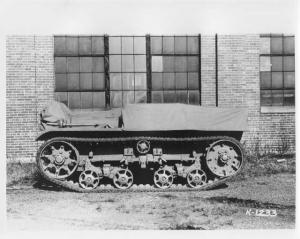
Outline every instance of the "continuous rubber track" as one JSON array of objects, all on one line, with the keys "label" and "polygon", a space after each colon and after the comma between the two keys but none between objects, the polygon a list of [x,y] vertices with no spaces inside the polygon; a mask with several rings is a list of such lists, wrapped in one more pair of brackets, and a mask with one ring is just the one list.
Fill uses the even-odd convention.
[{"label": "continuous rubber track", "polygon": [[[103,193],[120,192],[124,193],[131,192],[162,192],[185,191],[193,191],[208,190],[216,187],[225,183],[229,180],[236,176],[240,173],[243,168],[245,163],[244,150],[240,142],[235,139],[231,137],[225,136],[213,136],[209,137],[186,137],[182,138],[162,137],[137,137],[103,138],[86,138],[64,137],[56,137],[44,142],[40,147],[37,153],[37,157],[36,157],[38,169],[41,175],[48,181],[60,187],[69,191],[84,193]],[[94,143],[99,143],[106,142],[117,143],[129,141],[138,141],[143,140],[169,142],[194,142],[209,141],[224,140],[229,141],[235,144],[240,148],[242,155],[242,164],[235,174],[231,176],[227,177],[223,177],[215,178],[214,181],[210,180],[204,185],[200,187],[196,188],[191,188],[186,185],[178,184],[173,184],[170,188],[164,189],[157,188],[153,185],[145,184],[147,185],[138,184],[134,184],[129,188],[124,190],[115,188],[111,185],[103,185],[100,180],[100,185],[96,189],[90,190],[81,188],[78,183],[68,179],[61,180],[49,177],[42,169],[41,165],[40,156],[42,150],[47,143],[54,141],[63,141],[71,143],[77,142]]]}]

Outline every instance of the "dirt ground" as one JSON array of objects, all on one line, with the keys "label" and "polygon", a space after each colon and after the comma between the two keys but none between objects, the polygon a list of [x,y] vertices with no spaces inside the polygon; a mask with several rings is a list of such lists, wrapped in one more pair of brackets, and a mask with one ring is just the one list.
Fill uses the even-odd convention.
[{"label": "dirt ground", "polygon": [[[278,174],[268,176],[245,179],[239,182],[231,182],[225,187],[208,191],[190,192],[166,192],[96,193],[84,194],[61,191],[52,191],[39,189],[31,187],[13,187],[7,188],[7,230],[49,230],[54,229],[58,230],[105,229],[234,229],[256,229],[295,228],[295,174]],[[255,211],[267,208],[272,211]]]}]

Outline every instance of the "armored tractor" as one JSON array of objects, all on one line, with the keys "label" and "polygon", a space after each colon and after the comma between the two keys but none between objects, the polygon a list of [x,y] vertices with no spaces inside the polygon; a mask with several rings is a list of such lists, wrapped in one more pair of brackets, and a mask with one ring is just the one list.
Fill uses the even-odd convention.
[{"label": "armored tractor", "polygon": [[67,106],[59,102],[53,102],[42,110],[40,124],[42,131],[36,140],[43,142],[37,153],[37,165],[40,173],[45,179],[62,187],[79,192],[85,192],[100,191],[107,188],[114,188],[122,190],[131,190],[145,184],[140,182],[146,179],[147,186],[154,190],[161,190],[178,187],[189,189],[208,189],[226,181],[239,173],[244,165],[244,152],[240,141],[243,133],[247,128],[247,113],[245,109],[235,108],[206,107],[182,104],[130,104],[121,109],[86,112],[71,111]]}]

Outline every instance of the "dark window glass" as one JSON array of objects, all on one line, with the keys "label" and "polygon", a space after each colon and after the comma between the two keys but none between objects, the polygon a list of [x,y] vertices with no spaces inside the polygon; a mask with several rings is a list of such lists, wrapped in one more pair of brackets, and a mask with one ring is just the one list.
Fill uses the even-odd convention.
[{"label": "dark window glass", "polygon": [[289,89],[295,89],[295,72],[284,72],[284,88]]},{"label": "dark window glass", "polygon": [[122,37],[122,54],[133,54],[133,37]]},{"label": "dark window glass", "polygon": [[122,55],[122,72],[134,72],[134,66],[133,59],[133,55]]},{"label": "dark window glass", "polygon": [[104,58],[102,57],[95,57],[91,58],[93,59],[93,67],[92,71],[95,72],[104,72]]},{"label": "dark window glass", "polygon": [[111,73],[110,76],[110,90],[122,90],[122,86],[121,73]]},{"label": "dark window glass", "polygon": [[122,91],[111,91],[110,94],[111,92],[110,99],[110,103],[111,107],[115,108],[118,107],[122,107]]},{"label": "dark window glass", "polygon": [[121,54],[121,37],[109,37],[109,54]]},{"label": "dark window glass", "polygon": [[272,55],[271,60],[272,68],[271,66],[272,71],[282,71],[282,62],[283,60],[281,56],[273,56]]},{"label": "dark window glass", "polygon": [[92,77],[92,73],[80,73],[80,89],[83,90],[92,90],[92,84],[93,82]]},{"label": "dark window glass", "polygon": [[271,87],[271,72],[260,72],[260,77],[261,89],[270,89]]},{"label": "dark window glass", "polygon": [[67,79],[66,74],[56,74],[55,76],[56,82],[55,80],[55,85],[56,91],[67,91]]},{"label": "dark window glass", "polygon": [[152,103],[163,103],[163,91],[152,91],[151,93],[151,97]]},{"label": "dark window glass", "polygon": [[104,54],[104,37],[92,37],[92,54]]},{"label": "dark window glass", "polygon": [[272,72],[272,89],[282,89],[283,87],[283,73],[281,72]]},{"label": "dark window glass", "polygon": [[271,106],[272,104],[272,95],[271,90],[261,90],[261,105],[266,106]]},{"label": "dark window glass", "polygon": [[82,55],[91,55],[91,37],[79,37],[79,54]]},{"label": "dark window glass", "polygon": [[186,54],[187,52],[187,42],[186,37],[181,37],[175,36],[175,53],[178,54]]},{"label": "dark window glass", "polygon": [[199,103],[200,95],[199,91],[188,91],[188,98],[189,104],[191,104],[198,105]]},{"label": "dark window glass", "polygon": [[105,80],[104,73],[93,73],[93,89],[96,90],[105,90]]},{"label": "dark window glass", "polygon": [[152,90],[163,90],[162,79],[162,73],[152,73]]},{"label": "dark window glass", "polygon": [[137,103],[146,103],[147,101],[147,92],[145,91],[135,91],[135,95],[134,99],[135,98],[134,102]]},{"label": "dark window glass", "polygon": [[187,70],[187,58],[184,56],[176,56],[175,59],[175,72],[186,72]]},{"label": "dark window glass", "polygon": [[80,109],[81,107],[80,92],[69,92],[68,94],[68,98],[69,106],[71,109]]},{"label": "dark window glass", "polygon": [[134,37],[134,54],[146,54],[146,44],[145,37]]},{"label": "dark window glass", "polygon": [[134,73],[123,73],[122,76],[123,90],[134,90]]},{"label": "dark window glass", "polygon": [[79,91],[80,89],[79,73],[71,73],[73,74],[69,74],[67,75],[68,87],[68,91]]},{"label": "dark window glass", "polygon": [[174,91],[164,91],[163,94],[163,99],[164,103],[176,103],[176,92]]},{"label": "dark window glass", "polygon": [[282,70],[287,71],[295,71],[295,57],[293,56],[284,56],[284,69]]},{"label": "dark window glass", "polygon": [[162,54],[162,37],[151,37],[151,54]]},{"label": "dark window glass", "polygon": [[190,90],[194,90],[199,89],[199,84],[198,73],[188,73],[188,89]]},{"label": "dark window glass", "polygon": [[92,109],[93,107],[93,93],[91,92],[81,92],[81,108],[86,109]]},{"label": "dark window glass", "polygon": [[164,90],[174,90],[175,88],[175,74],[173,73],[163,73],[163,86]]},{"label": "dark window glass", "polygon": [[77,56],[78,54],[78,37],[67,37],[66,40],[66,54],[69,55]]},{"label": "dark window glass", "polygon": [[175,73],[175,79],[176,85],[176,89],[181,90],[186,90],[187,88],[187,73]]},{"label": "dark window glass", "polygon": [[282,54],[283,50],[282,48],[283,46],[283,42],[282,37],[272,37],[271,40],[271,54]]},{"label": "dark window glass", "polygon": [[188,45],[188,51],[187,49],[188,54],[198,54],[199,52],[198,37],[187,37]]},{"label": "dark window glass", "polygon": [[174,72],[174,57],[172,56],[163,56],[163,72]]},{"label": "dark window glass", "polygon": [[105,92],[93,92],[93,108],[104,108],[105,106]]},{"label": "dark window glass", "polygon": [[289,106],[294,106],[295,104],[295,90],[284,90],[284,105]]},{"label": "dark window glass", "polygon": [[109,58],[110,68],[110,72],[121,72],[121,55],[111,55]]},{"label": "dark window glass", "polygon": [[187,59],[188,63],[187,61],[187,71],[192,72],[198,72],[199,68],[198,60],[199,62],[199,60],[197,56],[188,56]]},{"label": "dark window glass", "polygon": [[92,72],[93,66],[93,58],[91,57],[80,57],[80,72]]},{"label": "dark window glass", "polygon": [[176,98],[178,103],[186,103],[184,104],[188,103],[188,93],[185,89],[185,91],[181,90],[180,91],[176,91]]},{"label": "dark window glass", "polygon": [[167,37],[163,37],[163,53],[166,54],[173,54],[174,52],[174,37],[169,37],[165,36]]},{"label": "dark window glass", "polygon": [[55,57],[55,72],[58,73],[66,73],[67,71],[66,57]]},{"label": "dark window glass", "polygon": [[79,73],[80,69],[79,68],[79,58],[77,57],[68,57],[67,60],[67,69],[69,73]]},{"label": "dark window glass", "polygon": [[294,44],[295,40],[294,42],[294,37],[284,37],[284,53],[287,54],[294,54],[295,52],[295,48]]},{"label": "dark window glass", "polygon": [[275,106],[282,106],[283,104],[283,90],[272,90],[272,105]]},{"label": "dark window glass", "polygon": [[56,55],[65,54],[66,52],[66,46],[65,37],[55,37],[54,40],[54,54]]}]

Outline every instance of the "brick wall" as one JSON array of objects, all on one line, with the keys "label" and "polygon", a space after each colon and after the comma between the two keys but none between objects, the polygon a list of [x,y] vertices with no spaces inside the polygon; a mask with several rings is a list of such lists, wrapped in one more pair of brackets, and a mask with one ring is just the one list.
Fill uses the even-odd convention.
[{"label": "brick wall", "polygon": [[[38,114],[42,107],[54,99],[53,36],[8,36],[6,41],[7,47],[6,57],[7,67],[7,77],[6,81],[7,93],[7,156],[8,160],[34,159],[38,145],[34,140],[38,133]],[[248,108],[248,130],[243,137],[243,141],[250,147],[257,143],[258,138],[262,151],[266,150],[275,149],[281,146],[283,140],[289,142],[291,151],[295,149],[295,113],[260,113],[259,66],[259,54],[261,46],[259,35],[218,35],[218,102],[220,107],[226,107],[239,106]],[[202,106],[215,106],[216,102],[215,53],[215,35],[206,35],[201,37],[201,56],[202,102]]]},{"label": "brick wall", "polygon": [[6,143],[6,155],[8,160],[21,160],[34,159],[38,145],[35,139],[38,133],[38,113],[43,105],[54,99],[53,52],[53,38],[50,36],[8,36],[6,39],[6,132],[7,136]]}]

